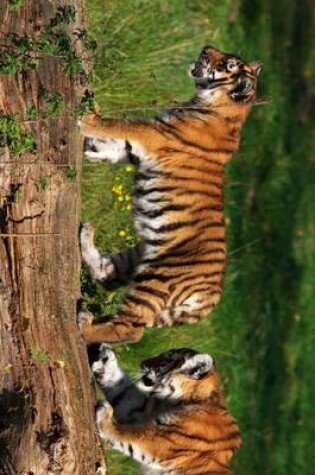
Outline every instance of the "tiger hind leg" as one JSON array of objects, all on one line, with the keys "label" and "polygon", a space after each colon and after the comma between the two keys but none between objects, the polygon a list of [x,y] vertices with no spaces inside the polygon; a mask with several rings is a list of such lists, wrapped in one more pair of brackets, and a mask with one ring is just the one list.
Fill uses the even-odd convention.
[{"label": "tiger hind leg", "polygon": [[82,258],[84,265],[88,268],[89,272],[95,279],[99,281],[105,286],[109,284],[123,285],[129,282],[139,262],[141,253],[139,245],[133,248],[127,248],[116,254],[106,255],[102,255],[94,245],[94,230],[89,223],[83,223],[80,234],[80,239]]},{"label": "tiger hind leg", "polygon": [[144,323],[137,324],[137,323],[128,318],[128,316],[120,315],[120,319],[117,315],[113,317],[108,321],[104,323],[99,323],[93,324],[93,315],[88,310],[81,310],[77,316],[77,322],[86,343],[100,343],[104,342],[111,343],[125,343],[138,341],[142,338],[146,324]]},{"label": "tiger hind leg", "polygon": [[195,323],[206,317],[212,310],[219,300],[219,296],[217,292],[212,295],[210,293],[199,293],[195,295],[193,294],[184,302],[179,305],[168,305],[159,316],[156,322],[157,327],[172,326],[176,326],[178,325]]},{"label": "tiger hind leg", "polygon": [[163,287],[161,281],[158,289],[157,281],[149,281],[136,283],[125,296],[123,302],[116,315],[112,316],[108,322],[92,324],[91,314],[88,312],[80,312],[78,316],[78,323],[84,338],[86,342],[100,343],[105,342],[109,343],[122,342],[126,343],[138,341],[142,337],[145,327],[150,327],[155,326],[158,316],[162,313],[168,299],[168,294],[167,283]]}]

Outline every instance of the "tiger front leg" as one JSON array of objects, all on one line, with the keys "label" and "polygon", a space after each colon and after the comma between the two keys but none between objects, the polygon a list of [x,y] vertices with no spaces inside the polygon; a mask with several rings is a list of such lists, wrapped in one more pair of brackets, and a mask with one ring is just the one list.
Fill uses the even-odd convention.
[{"label": "tiger front leg", "polygon": [[113,278],[115,273],[115,269],[113,264],[110,259],[106,256],[102,256],[94,244],[94,230],[92,226],[88,223],[84,223],[81,228],[80,235],[80,240],[82,259],[84,264],[88,269],[90,274],[96,279],[100,281],[105,284],[109,280]]},{"label": "tiger front leg", "polygon": [[104,285],[113,284],[122,285],[128,283],[135,270],[140,258],[141,252],[141,246],[140,244],[132,248],[127,248],[116,254],[102,255],[94,245],[94,228],[88,223],[84,223],[81,228],[80,239],[81,250],[83,263],[88,269],[90,274]]},{"label": "tiger front leg", "polygon": [[108,344],[103,343],[100,347],[99,355],[99,359],[93,363],[92,368],[93,372],[98,383],[106,395],[108,402],[113,406],[115,419],[122,423],[127,423],[133,420],[137,420],[139,417],[143,417],[143,411],[145,407],[146,398],[128,376],[120,367],[114,352]]},{"label": "tiger front leg", "polygon": [[86,157],[92,162],[104,162],[102,161],[113,163],[125,163],[130,161],[131,152],[131,148],[126,141],[122,140],[104,139],[95,138],[89,137],[85,137],[83,149],[85,157]]},{"label": "tiger front leg", "polygon": [[97,381],[101,388],[106,394],[109,400],[113,388],[116,388],[122,384],[125,386],[126,383],[130,381],[126,374],[120,368],[116,357],[114,352],[110,346],[106,343],[102,343],[99,350],[99,359],[93,363],[92,370]]},{"label": "tiger front leg", "polygon": [[84,339],[88,342],[93,342],[98,343],[105,342],[109,343],[120,342],[133,342],[137,341],[142,337],[145,327],[151,327],[155,325],[157,317],[165,306],[165,302],[168,298],[168,294],[167,289],[152,287],[148,284],[138,283],[127,293],[121,306],[117,314],[107,322],[99,324],[92,324],[91,313],[80,312],[79,317],[79,323]]},{"label": "tiger front leg", "polygon": [[139,160],[143,159],[148,155],[153,156],[159,146],[161,138],[161,134],[155,124],[146,122],[136,122],[112,119],[104,120],[99,116],[95,114],[86,114],[83,118],[80,124],[82,134],[88,138],[100,141],[106,141],[110,139],[115,141],[119,141],[126,144],[127,149],[130,147],[129,151],[136,156]]}]

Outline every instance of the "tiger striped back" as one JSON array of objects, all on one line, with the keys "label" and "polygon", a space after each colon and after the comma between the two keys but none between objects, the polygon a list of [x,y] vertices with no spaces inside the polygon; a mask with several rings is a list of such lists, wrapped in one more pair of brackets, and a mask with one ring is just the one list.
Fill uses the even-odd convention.
[{"label": "tiger striped back", "polygon": [[82,226],[81,243],[83,260],[94,276],[106,285],[114,281],[131,283],[119,312],[106,323],[92,325],[89,316],[80,314],[83,334],[87,341],[134,341],[140,339],[146,326],[169,326],[195,322],[208,315],[220,299],[226,263],[226,243],[223,201],[224,175],[225,164],[239,146],[241,129],[256,95],[257,78],[261,63],[246,63],[236,56],[223,53],[211,47],[205,47],[197,61],[190,66],[190,74],[195,81],[197,89],[195,97],[190,101],[167,111],[151,122],[132,122],[117,120],[103,120],[95,115],[85,116],[83,123],[83,133],[87,138],[85,142],[85,153],[92,160],[128,161],[135,164],[136,170],[133,197],[134,220],[140,244],[132,250],[126,249],[116,255],[102,256],[93,244],[93,229],[88,225]]}]

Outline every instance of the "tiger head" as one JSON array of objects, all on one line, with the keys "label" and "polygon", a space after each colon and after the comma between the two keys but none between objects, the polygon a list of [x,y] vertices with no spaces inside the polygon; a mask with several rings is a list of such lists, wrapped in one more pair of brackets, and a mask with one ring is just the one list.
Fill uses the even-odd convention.
[{"label": "tiger head", "polygon": [[255,100],[257,87],[257,79],[263,63],[256,61],[248,64],[236,55],[224,53],[210,46],[203,47],[203,49],[199,58],[190,64],[188,73],[195,81],[200,97],[214,98],[224,91],[231,100],[236,102],[249,103]]},{"label": "tiger head", "polygon": [[193,350],[185,348],[173,349],[152,358],[143,361],[140,366],[141,370],[141,379],[139,385],[140,388],[154,397],[171,400],[184,400],[188,402],[195,400],[212,400],[218,402],[222,399],[219,379],[216,371],[213,357],[207,354],[199,353]]}]

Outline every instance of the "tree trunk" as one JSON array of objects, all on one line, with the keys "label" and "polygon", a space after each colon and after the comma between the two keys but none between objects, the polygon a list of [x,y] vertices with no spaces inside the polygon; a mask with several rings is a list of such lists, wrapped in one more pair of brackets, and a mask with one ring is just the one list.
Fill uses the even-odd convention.
[{"label": "tree trunk", "polygon": [[[80,258],[78,248],[78,229],[82,144],[74,113],[83,92],[86,73],[74,58],[85,53],[81,43],[74,32],[84,24],[82,0],[53,1],[45,0],[0,0],[0,73],[6,73],[0,76],[0,348],[0,475],[78,475],[105,474],[105,467],[94,425],[94,399],[85,347],[76,324],[76,304],[80,294],[79,283]],[[57,50],[50,49],[55,41],[59,44]],[[28,46],[25,38],[32,39]],[[70,47],[66,38],[71,38]],[[24,36],[24,47],[20,40]]]}]

